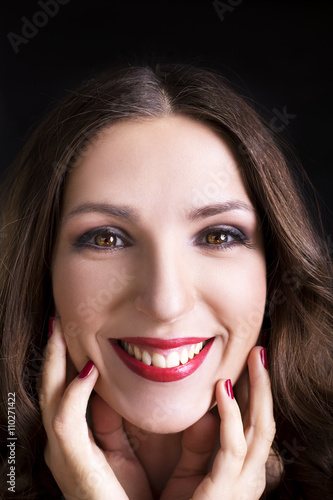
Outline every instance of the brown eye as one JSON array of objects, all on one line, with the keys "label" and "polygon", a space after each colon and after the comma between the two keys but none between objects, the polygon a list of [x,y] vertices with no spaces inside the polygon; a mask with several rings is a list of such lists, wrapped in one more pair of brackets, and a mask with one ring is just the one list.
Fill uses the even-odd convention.
[{"label": "brown eye", "polygon": [[215,231],[210,233],[206,236],[206,239],[207,243],[213,244],[218,245],[216,244],[221,244],[227,242],[229,236],[221,231]]},{"label": "brown eye", "polygon": [[97,235],[95,238],[95,244],[98,246],[106,247],[110,247],[115,246],[115,245],[117,238],[116,236],[111,233],[106,233],[108,232]]},{"label": "brown eye", "polygon": [[73,244],[74,248],[78,249],[80,251],[85,249],[90,251],[94,250],[99,251],[108,250],[112,251],[117,249],[118,250],[131,246],[131,241],[129,237],[117,228],[113,229],[112,227],[98,227],[92,229],[81,235],[78,238]]}]

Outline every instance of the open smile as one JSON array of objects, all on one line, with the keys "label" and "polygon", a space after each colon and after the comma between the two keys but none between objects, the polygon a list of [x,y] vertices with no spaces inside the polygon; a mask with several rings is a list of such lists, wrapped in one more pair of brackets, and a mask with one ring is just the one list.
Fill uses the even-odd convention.
[{"label": "open smile", "polygon": [[132,337],[134,338],[124,338],[120,340],[110,339],[111,344],[114,350],[119,357],[127,366],[131,370],[138,375],[149,380],[160,382],[170,382],[180,380],[190,375],[196,371],[205,359],[212,345],[214,338],[184,338],[167,340],[152,338]]}]

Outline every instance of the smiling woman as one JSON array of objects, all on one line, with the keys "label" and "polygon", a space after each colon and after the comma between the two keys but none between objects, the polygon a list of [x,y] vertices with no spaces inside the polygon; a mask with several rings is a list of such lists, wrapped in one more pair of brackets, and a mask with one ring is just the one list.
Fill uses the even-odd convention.
[{"label": "smiling woman", "polygon": [[[153,70],[145,67],[124,68],[105,74],[68,96],[33,134],[17,161],[2,198],[1,300],[3,401],[11,391],[16,393],[17,417],[16,498],[120,499],[207,500],[246,498],[329,499],[332,493],[332,265],[322,236],[314,228],[282,153],[268,130],[253,110],[226,85],[222,78],[206,70],[174,65]],[[9,473],[4,445],[3,478]],[[44,369],[38,369],[45,349]]]},{"label": "smiling woman", "polygon": [[[99,376],[95,389],[109,405],[127,420],[140,427],[152,412],[158,400],[166,422],[152,421],[146,429],[152,432],[173,432],[184,430],[202,417],[214,403],[215,384],[223,377],[236,381],[244,369],[250,349],[257,343],[266,301],[266,268],[260,223],[242,182],[235,155],[216,133],[206,126],[180,115],[137,121],[125,121],[107,128],[87,151],[69,178],[64,196],[62,218],[52,262],[53,296],[66,333],[66,324],[76,324],[81,334],[67,340],[67,348],[76,368],[80,372],[88,357],[98,366]],[[106,281],[114,281],[114,272],[122,268],[131,278],[122,289],[102,302],[93,322],[87,322],[81,311],[81,303],[87,304],[91,297],[98,297]],[[193,207],[193,191],[208,184],[212,173],[220,171],[228,178],[225,189],[211,202],[220,205]],[[147,380],[168,382],[182,380],[182,384],[165,385],[147,384]],[[249,323],[246,333],[243,328],[253,311],[257,311],[256,320]],[[203,340],[210,340],[201,353],[193,354]],[[124,349],[119,341],[129,342],[128,350]],[[125,217],[125,204],[131,217]],[[106,203],[112,199],[113,211]],[[186,364],[179,361],[182,356],[187,358]],[[147,197],[147,186],[153,195]],[[146,402],[142,406],[142,393]]]}]

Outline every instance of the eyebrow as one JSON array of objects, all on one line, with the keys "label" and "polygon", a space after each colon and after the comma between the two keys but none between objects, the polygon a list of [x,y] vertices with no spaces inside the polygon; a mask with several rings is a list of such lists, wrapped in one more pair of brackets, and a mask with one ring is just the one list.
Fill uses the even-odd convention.
[{"label": "eyebrow", "polygon": [[255,209],[250,205],[242,201],[236,200],[224,201],[226,202],[217,203],[201,207],[193,210],[188,214],[188,218],[191,222],[203,219],[212,216],[217,215],[221,213],[240,210],[255,213]]},{"label": "eyebrow", "polygon": [[[64,216],[62,223],[64,224],[77,215],[89,213],[99,213],[115,217],[133,222],[139,222],[141,216],[136,211],[126,205],[122,206],[118,206],[107,203],[86,203],[76,207],[70,212]],[[186,216],[189,221],[192,222],[204,219],[221,213],[240,210],[255,213],[255,209],[251,205],[239,200],[232,200],[223,202],[216,203],[196,208],[190,211]]]},{"label": "eyebrow", "polygon": [[138,222],[140,218],[138,214],[131,208],[126,206],[118,206],[106,203],[87,203],[78,206],[66,215],[65,215],[61,223],[65,223],[72,218],[77,215],[89,213],[99,213],[120,218],[121,219],[128,220],[134,222]]}]

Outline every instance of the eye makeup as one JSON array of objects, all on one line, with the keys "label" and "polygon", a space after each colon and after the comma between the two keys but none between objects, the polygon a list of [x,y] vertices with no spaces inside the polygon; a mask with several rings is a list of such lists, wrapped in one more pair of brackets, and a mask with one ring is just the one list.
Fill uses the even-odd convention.
[{"label": "eye makeup", "polygon": [[100,251],[112,251],[127,247],[131,245],[131,241],[128,235],[118,228],[106,226],[94,228],[81,234],[75,241],[73,245],[74,249],[80,250],[86,249]]},{"label": "eye makeup", "polygon": [[[91,229],[85,232],[78,237],[73,244],[73,248],[79,251],[85,250],[102,251],[114,251],[123,249],[133,245],[133,242],[126,232],[116,227],[103,226]],[[223,250],[230,249],[238,245],[242,245],[250,249],[256,246],[251,244],[249,238],[238,228],[231,226],[212,226],[202,230],[194,237],[192,241],[195,246],[199,246],[214,250]]]},{"label": "eye makeup", "polygon": [[240,244],[248,248],[254,248],[254,245],[250,243],[249,239],[243,232],[236,228],[232,226],[212,226],[201,231],[195,239],[195,244],[198,246],[202,246],[207,247],[214,250],[222,250],[234,247]]}]

